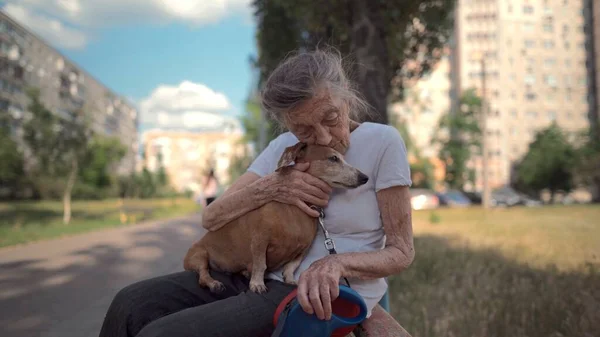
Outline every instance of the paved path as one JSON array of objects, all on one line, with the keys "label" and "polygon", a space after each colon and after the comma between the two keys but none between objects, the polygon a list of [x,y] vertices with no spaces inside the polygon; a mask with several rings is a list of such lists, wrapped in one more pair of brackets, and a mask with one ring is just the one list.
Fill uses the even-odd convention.
[{"label": "paved path", "polygon": [[121,288],[138,280],[182,270],[182,259],[188,248],[203,232],[200,228],[200,217],[196,215],[190,217],[107,230],[9,248],[0,249],[0,337],[97,337],[106,310],[114,294]]}]

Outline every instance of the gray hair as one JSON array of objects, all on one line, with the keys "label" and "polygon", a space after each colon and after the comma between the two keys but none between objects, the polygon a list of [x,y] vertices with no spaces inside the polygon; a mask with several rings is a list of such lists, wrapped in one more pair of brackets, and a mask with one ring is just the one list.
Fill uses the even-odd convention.
[{"label": "gray hair", "polygon": [[308,100],[320,94],[324,89],[343,100],[348,106],[350,118],[357,121],[370,114],[370,105],[362,98],[349,79],[344,68],[343,59],[340,52],[330,47],[328,50],[319,50],[298,53],[287,58],[274,70],[265,83],[260,95],[263,107],[282,128],[285,124],[285,117],[287,113]]}]

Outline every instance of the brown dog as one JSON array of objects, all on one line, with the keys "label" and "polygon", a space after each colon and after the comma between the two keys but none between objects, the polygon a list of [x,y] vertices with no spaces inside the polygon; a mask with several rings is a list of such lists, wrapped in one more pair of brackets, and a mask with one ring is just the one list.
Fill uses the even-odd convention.
[{"label": "brown dog", "polygon": [[[209,268],[231,273],[242,273],[250,279],[250,290],[259,293],[267,291],[264,281],[264,275],[267,270],[276,270],[283,267],[283,276],[286,283],[294,284],[294,274],[314,239],[317,229],[317,221],[295,206],[276,202],[271,202],[229,223],[217,231],[209,232],[189,249],[184,260],[184,269],[199,272],[199,284],[216,293],[224,291],[224,285],[210,276]],[[286,149],[279,160],[277,170],[284,174],[293,168],[288,166],[293,163],[310,162],[308,173],[323,180],[334,188],[355,188],[366,183],[369,179],[366,175],[345,162],[341,154],[329,147],[299,143]]]}]

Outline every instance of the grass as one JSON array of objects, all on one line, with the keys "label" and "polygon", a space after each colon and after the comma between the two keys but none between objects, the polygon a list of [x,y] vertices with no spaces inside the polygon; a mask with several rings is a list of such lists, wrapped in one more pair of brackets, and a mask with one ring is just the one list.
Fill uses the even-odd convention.
[{"label": "grass", "polygon": [[72,205],[72,219],[70,224],[64,225],[62,221],[62,203],[53,201],[0,203],[0,247],[8,246],[45,239],[86,232],[103,228],[122,226],[138,223],[142,221],[167,218],[191,213],[198,210],[197,206],[192,200],[183,198],[171,199],[126,200],[122,209],[118,200],[90,201],[75,201]]},{"label": "grass", "polygon": [[600,336],[600,206],[558,206],[556,207],[498,209],[486,211],[479,208],[436,210],[433,217],[430,211],[414,212],[413,224],[415,233],[416,258],[412,266],[401,274],[390,279],[390,291],[393,315],[414,337],[425,336]]}]

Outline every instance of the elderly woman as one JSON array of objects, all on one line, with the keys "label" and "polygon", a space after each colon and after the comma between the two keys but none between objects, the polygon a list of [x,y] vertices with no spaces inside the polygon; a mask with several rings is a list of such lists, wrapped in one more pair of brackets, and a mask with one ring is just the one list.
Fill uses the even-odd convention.
[{"label": "elderly woman", "polygon": [[[323,244],[323,236],[319,234],[296,273],[298,298],[304,310],[323,319],[331,318],[331,301],[338,296],[340,279],[346,277],[353,287],[365,300],[370,311],[388,290],[385,277],[401,272],[410,265],[414,257],[409,189],[411,182],[405,146],[397,130],[389,126],[366,122],[361,124],[357,122],[367,111],[366,104],[357,96],[344,72],[340,54],[325,51],[303,52],[286,60],[272,74],[265,84],[262,94],[262,103],[273,118],[289,131],[272,141],[247,170],[224,194],[204,209],[202,226],[213,232],[237,218],[271,201],[296,205],[315,218],[319,214],[307,205],[317,205],[325,208],[326,216],[325,223],[336,244],[338,255],[329,255]],[[272,318],[277,305],[295,287],[283,283],[281,270],[275,270],[266,276],[267,293],[259,294],[249,291],[249,282],[245,277],[211,271],[211,275],[227,287],[223,293],[216,295],[198,285],[196,273],[186,271],[147,280],[126,287],[116,295],[107,313],[100,337],[151,336],[176,336],[180,337],[225,336],[229,337],[268,336],[273,332]],[[334,191],[322,181],[304,172],[310,164],[299,164],[285,177],[274,170],[285,148],[299,142],[330,146],[343,153],[346,161],[369,176],[368,183],[354,190]]]}]

